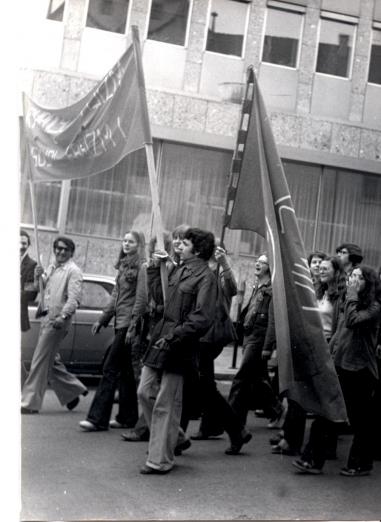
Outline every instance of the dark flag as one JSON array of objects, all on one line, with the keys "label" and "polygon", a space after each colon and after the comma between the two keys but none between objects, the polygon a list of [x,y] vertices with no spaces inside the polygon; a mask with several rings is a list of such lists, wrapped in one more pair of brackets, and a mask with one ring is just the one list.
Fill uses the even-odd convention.
[{"label": "dark flag", "polygon": [[52,109],[41,107],[24,94],[24,136],[28,161],[22,164],[28,166],[31,179],[35,182],[81,178],[108,170],[118,163],[124,156],[152,142],[147,106],[142,101],[141,90],[143,89],[139,74],[139,66],[132,44],[107,74],[86,96],[72,105],[58,109]]},{"label": "dark flag", "polygon": [[305,410],[335,421],[345,421],[347,417],[344,400],[323,330],[305,251],[285,176],[263,100],[253,70],[249,69],[246,97],[242,109],[241,123],[229,187],[225,224],[228,228],[254,231],[267,239],[272,278],[274,313],[275,319],[280,392],[296,402]]}]

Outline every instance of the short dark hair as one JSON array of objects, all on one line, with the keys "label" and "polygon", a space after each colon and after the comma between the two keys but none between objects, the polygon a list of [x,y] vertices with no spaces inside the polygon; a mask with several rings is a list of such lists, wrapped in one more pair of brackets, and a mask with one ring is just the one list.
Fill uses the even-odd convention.
[{"label": "short dark hair", "polygon": [[28,244],[30,247],[31,243],[30,237],[29,235],[25,230],[21,229],[20,230],[20,236],[22,236],[26,237],[28,241]]},{"label": "short dark hair", "polygon": [[53,245],[53,249],[54,249],[58,246],[58,242],[62,242],[63,243],[67,246],[70,251],[72,256],[74,255],[75,249],[75,243],[69,238],[65,236],[58,236],[54,241]]},{"label": "short dark hair", "polygon": [[190,227],[184,234],[184,239],[190,240],[193,245],[194,252],[197,252],[200,258],[205,260],[209,260],[213,254],[215,249],[215,239],[213,233],[197,228]]},{"label": "short dark hair", "polygon": [[307,262],[308,260],[308,266],[310,266],[313,257],[318,257],[322,260],[324,260],[327,258],[327,254],[323,253],[325,252],[318,251],[314,251],[308,255]]}]

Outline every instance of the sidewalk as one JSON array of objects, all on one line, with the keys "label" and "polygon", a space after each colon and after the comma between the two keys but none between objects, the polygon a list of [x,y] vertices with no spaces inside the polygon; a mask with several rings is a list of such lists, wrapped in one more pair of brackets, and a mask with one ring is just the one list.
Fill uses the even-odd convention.
[{"label": "sidewalk", "polygon": [[214,362],[215,364],[215,376],[216,380],[232,380],[239,367],[241,359],[242,353],[242,346],[238,347],[235,368],[232,367],[234,348],[232,345],[227,345],[223,350]]}]

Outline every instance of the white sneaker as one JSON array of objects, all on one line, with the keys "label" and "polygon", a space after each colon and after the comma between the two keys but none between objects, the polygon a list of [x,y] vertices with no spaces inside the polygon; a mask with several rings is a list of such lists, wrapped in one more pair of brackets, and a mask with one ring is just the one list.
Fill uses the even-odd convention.
[{"label": "white sneaker", "polygon": [[101,429],[91,422],[87,420],[83,420],[79,422],[80,427],[85,431],[90,432],[97,431],[101,431]]}]

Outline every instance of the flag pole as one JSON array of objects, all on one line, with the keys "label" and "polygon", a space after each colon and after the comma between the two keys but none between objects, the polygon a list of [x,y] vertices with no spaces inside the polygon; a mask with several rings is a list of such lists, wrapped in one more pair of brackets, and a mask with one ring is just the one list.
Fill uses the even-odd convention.
[{"label": "flag pole", "polygon": [[[41,264],[41,260],[39,244],[38,231],[37,221],[36,202],[34,187],[34,181],[29,177],[29,184],[31,200],[32,215],[34,228],[35,240],[36,253],[39,266]],[[44,308],[44,289],[42,277],[40,275],[39,280],[40,306],[42,311]],[[30,166],[30,161],[29,150],[27,150],[28,163],[29,171],[29,175],[31,177]]]},{"label": "flag pole", "polygon": [[[23,132],[24,140],[25,161],[27,169],[27,177],[30,191],[31,203],[32,215],[35,239],[35,244],[37,260],[38,264],[41,264],[41,257],[40,252],[37,221],[36,200],[34,188],[34,184],[32,176],[32,172],[30,162],[31,160],[29,147],[27,143],[26,137],[26,133]],[[40,275],[39,280],[40,306],[43,311],[44,308],[44,289],[42,277]],[[25,127],[25,118],[26,114],[25,105],[25,99],[24,95],[22,100],[23,104],[23,112],[24,116],[23,120],[23,124]],[[21,138],[22,128],[20,124],[19,128],[20,134],[20,140]]]},{"label": "flag pole", "polygon": [[[138,79],[140,103],[143,115],[143,122],[145,138],[145,148],[150,185],[152,202],[152,207],[154,219],[154,227],[156,235],[157,246],[159,250],[164,250],[164,239],[162,219],[159,201],[159,196],[157,178],[153,148],[153,144],[150,127],[144,77],[140,43],[138,27],[134,24],[131,28],[133,45]],[[160,263],[160,270],[164,304],[167,300],[168,276],[165,263]]]}]

